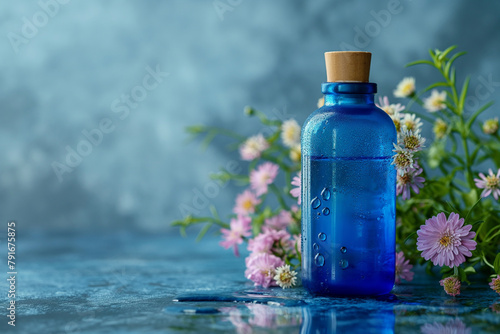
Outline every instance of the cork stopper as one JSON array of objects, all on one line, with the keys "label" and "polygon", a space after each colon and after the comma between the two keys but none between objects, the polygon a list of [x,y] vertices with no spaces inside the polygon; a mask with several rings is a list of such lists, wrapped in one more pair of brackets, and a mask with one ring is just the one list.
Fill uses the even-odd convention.
[{"label": "cork stopper", "polygon": [[339,51],[334,52],[325,52],[325,57],[327,76],[327,82],[369,82],[369,77],[371,56],[371,52]]}]

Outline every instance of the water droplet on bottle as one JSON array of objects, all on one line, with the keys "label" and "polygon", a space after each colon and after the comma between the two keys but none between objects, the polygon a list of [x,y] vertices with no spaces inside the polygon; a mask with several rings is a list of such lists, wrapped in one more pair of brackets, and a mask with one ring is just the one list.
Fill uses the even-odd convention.
[{"label": "water droplet on bottle", "polygon": [[325,241],[327,237],[326,234],[321,232],[321,233],[318,234],[318,236],[319,240],[324,241]]},{"label": "water droplet on bottle", "polygon": [[317,197],[315,197],[311,202],[311,204],[314,210],[315,209],[316,209],[320,207],[321,203],[320,199]]},{"label": "water droplet on bottle", "polygon": [[379,217],[377,217],[377,221],[380,221],[381,218]]},{"label": "water droplet on bottle", "polygon": [[341,253],[345,253],[344,254],[347,252],[347,248],[345,247],[341,247],[340,249]]},{"label": "water droplet on bottle", "polygon": [[319,251],[319,248],[318,244],[314,243],[313,245],[313,249],[317,251],[318,249]]},{"label": "water droplet on bottle", "polygon": [[332,191],[335,192],[338,190],[335,188],[333,188]]},{"label": "water droplet on bottle", "polygon": [[322,198],[325,200],[329,200],[331,196],[331,193],[329,189],[328,188],[324,188],[321,193]]},{"label": "water droplet on bottle", "polygon": [[346,269],[347,268],[349,264],[348,265],[348,260],[343,259],[343,261],[342,259],[339,263],[342,269]]},{"label": "water droplet on bottle", "polygon": [[328,216],[330,213],[330,209],[325,207],[322,211],[322,213],[326,216]]},{"label": "water droplet on bottle", "polygon": [[319,253],[317,254],[316,255],[314,259],[316,265],[320,267],[321,267],[325,264],[325,260],[323,256]]}]

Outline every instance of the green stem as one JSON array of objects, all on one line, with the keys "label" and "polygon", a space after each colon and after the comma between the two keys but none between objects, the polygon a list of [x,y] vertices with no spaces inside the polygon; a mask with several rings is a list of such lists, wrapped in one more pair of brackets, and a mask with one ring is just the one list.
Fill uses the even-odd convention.
[{"label": "green stem", "polygon": [[[472,173],[471,166],[471,162],[467,141],[467,137],[465,133],[461,133],[461,137],[462,143],[464,149],[465,161],[465,174],[466,180],[468,183],[470,189],[474,189],[473,175]],[[463,117],[461,117],[461,120],[463,124]]]},{"label": "green stem", "polygon": [[494,235],[490,237],[490,234],[496,230],[500,228],[500,225],[495,225],[497,226],[492,227],[487,233],[484,238],[483,237],[484,242],[488,242],[492,239],[497,235],[500,233],[500,232],[495,233]]},{"label": "green stem", "polygon": [[286,210],[289,210],[289,208],[284,199],[281,192],[274,183],[269,186],[270,189],[275,195],[282,208]]},{"label": "green stem", "polygon": [[482,258],[486,265],[487,265],[493,269],[494,269],[494,266],[491,264],[486,260],[486,255],[485,257],[484,253],[482,253]]},{"label": "green stem", "polygon": [[[450,79],[447,72],[446,74],[441,67],[438,67],[439,70],[445,79],[451,89],[453,102],[455,105],[457,109],[459,106],[458,96],[456,88],[454,84]],[[462,114],[461,110],[455,109],[457,115],[461,115]]]}]

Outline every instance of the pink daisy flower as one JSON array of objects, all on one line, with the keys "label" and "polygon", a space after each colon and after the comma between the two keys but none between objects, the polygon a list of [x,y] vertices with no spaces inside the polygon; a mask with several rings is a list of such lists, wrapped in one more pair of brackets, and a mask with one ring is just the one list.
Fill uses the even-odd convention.
[{"label": "pink daisy flower", "polygon": [[417,241],[417,249],[422,252],[421,256],[427,260],[431,260],[433,264],[441,266],[445,265],[449,267],[458,266],[465,261],[465,256],[471,257],[472,253],[470,251],[475,249],[477,243],[473,239],[476,233],[471,231],[472,225],[463,226],[464,222],[464,218],[459,218],[459,214],[451,213],[447,221],[445,213],[439,213],[438,215],[426,220],[425,225],[421,225],[417,232],[418,236]]},{"label": "pink daisy flower", "polygon": [[423,188],[425,180],[423,177],[419,176],[423,170],[415,162],[414,166],[415,168],[409,168],[402,173],[398,173],[397,178],[397,185],[396,190],[398,195],[402,194],[403,201],[410,198],[410,187],[417,195],[419,192],[419,188]]},{"label": "pink daisy flower", "polygon": [[263,227],[263,233],[261,233],[254,238],[249,240],[248,246],[248,250],[254,253],[283,253],[283,252],[291,249],[293,245],[290,234],[285,230],[277,230],[271,229],[267,227]]},{"label": "pink daisy flower", "polygon": [[277,175],[279,170],[279,166],[271,162],[267,162],[259,165],[257,169],[250,172],[250,185],[253,190],[255,190],[256,195],[260,196],[268,191],[268,185],[272,184]]},{"label": "pink daisy flower", "polygon": [[247,237],[251,236],[251,219],[246,216],[238,216],[237,218],[230,221],[230,229],[221,229],[221,233],[223,234],[223,239],[219,244],[226,249],[233,247],[234,255],[239,256],[238,244],[241,244],[243,241],[243,237]]},{"label": "pink daisy flower", "polygon": [[460,294],[461,283],[459,279],[455,276],[451,276],[444,279],[440,281],[440,285],[443,286],[445,291],[448,295],[455,296]]},{"label": "pink daisy flower", "polygon": [[290,190],[290,194],[294,197],[298,199],[298,203],[300,206],[301,202],[301,172],[298,172],[297,176],[293,177],[291,184],[297,187]]},{"label": "pink daisy flower", "polygon": [[245,191],[237,196],[236,200],[236,204],[233,210],[237,215],[247,215],[251,214],[255,212],[255,206],[256,206],[261,203],[261,200],[257,198],[257,197],[254,193],[249,190],[245,190]]},{"label": "pink daisy flower", "polygon": [[277,215],[267,219],[265,219],[265,225],[270,228],[272,229],[279,230],[286,229],[286,227],[290,225],[293,221],[292,217],[291,212],[284,210],[283,210]]},{"label": "pink daisy flower", "polygon": [[492,279],[492,280],[489,284],[490,288],[499,294],[500,294],[500,275],[497,275],[497,277]]},{"label": "pink daisy flower", "polygon": [[258,134],[258,135],[250,137],[243,143],[240,145],[239,149],[240,155],[242,160],[250,161],[260,157],[263,151],[269,148],[269,144],[266,140],[262,134]]},{"label": "pink daisy flower", "polygon": [[396,277],[395,281],[396,285],[401,283],[401,279],[403,279],[409,282],[412,281],[414,274],[411,270],[414,266],[409,263],[409,260],[406,260],[403,252],[400,252],[396,253]]},{"label": "pink daisy flower", "polygon": [[489,174],[490,175],[486,176],[482,173],[478,173],[481,179],[474,179],[476,186],[481,189],[484,189],[482,193],[481,192],[481,197],[486,197],[492,194],[496,201],[500,196],[500,168],[495,176],[490,168],[489,170]]},{"label": "pink daisy flower", "polygon": [[276,268],[281,266],[285,263],[281,259],[274,255],[266,253],[254,253],[245,259],[247,270],[246,268],[245,274],[246,278],[252,280],[256,286],[260,285],[266,288],[270,286],[276,286],[277,284],[274,278]]}]

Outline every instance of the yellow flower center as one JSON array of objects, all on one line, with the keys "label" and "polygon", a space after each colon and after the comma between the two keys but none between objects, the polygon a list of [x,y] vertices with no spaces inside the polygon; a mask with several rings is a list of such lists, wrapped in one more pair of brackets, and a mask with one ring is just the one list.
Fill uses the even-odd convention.
[{"label": "yellow flower center", "polygon": [[411,175],[407,174],[402,175],[402,176],[398,174],[398,177],[401,184],[406,184],[411,183],[412,179]]},{"label": "yellow flower center", "polygon": [[414,135],[410,135],[412,136],[406,136],[404,139],[404,143],[405,147],[411,150],[413,150],[419,147],[419,138]]},{"label": "yellow flower center", "polygon": [[293,276],[288,272],[282,272],[279,277],[280,277],[280,281],[284,283],[289,283],[291,279]]},{"label": "yellow flower center", "polygon": [[253,141],[248,141],[247,144],[249,149],[254,150],[259,150],[259,143],[257,141],[251,140]]},{"label": "yellow flower center", "polygon": [[405,124],[406,128],[409,130],[413,131],[415,127],[415,123],[411,121],[406,121]]},{"label": "yellow flower center", "polygon": [[400,152],[399,152],[396,157],[396,165],[401,168],[404,168],[410,165],[410,160],[404,153]]},{"label": "yellow flower center", "polygon": [[435,135],[437,139],[443,138],[446,133],[447,129],[447,125],[444,121],[440,120],[437,120],[434,126],[433,130]]},{"label": "yellow flower center", "polygon": [[493,286],[493,290],[499,293],[500,293],[500,280],[498,279],[494,281]]},{"label": "yellow flower center", "polygon": [[253,204],[251,200],[249,199],[245,199],[247,200],[243,201],[242,206],[245,210],[248,210],[252,208],[253,206]]},{"label": "yellow flower center", "polygon": [[396,128],[397,132],[400,132],[401,128],[401,124],[399,120],[395,119],[393,119],[394,124]]},{"label": "yellow flower center", "polygon": [[400,89],[401,93],[408,96],[408,95],[412,94],[414,90],[414,86],[413,82],[407,82],[403,84]]},{"label": "yellow flower center", "polygon": [[487,176],[486,179],[486,187],[490,189],[498,188],[500,183],[500,179],[495,176]]},{"label": "yellow flower center", "polygon": [[431,105],[436,108],[442,108],[444,103],[444,102],[441,98],[437,98],[431,101]]},{"label": "yellow flower center", "polygon": [[444,247],[448,247],[451,243],[451,239],[450,236],[446,235],[442,237],[441,238],[439,241],[440,245]]}]

